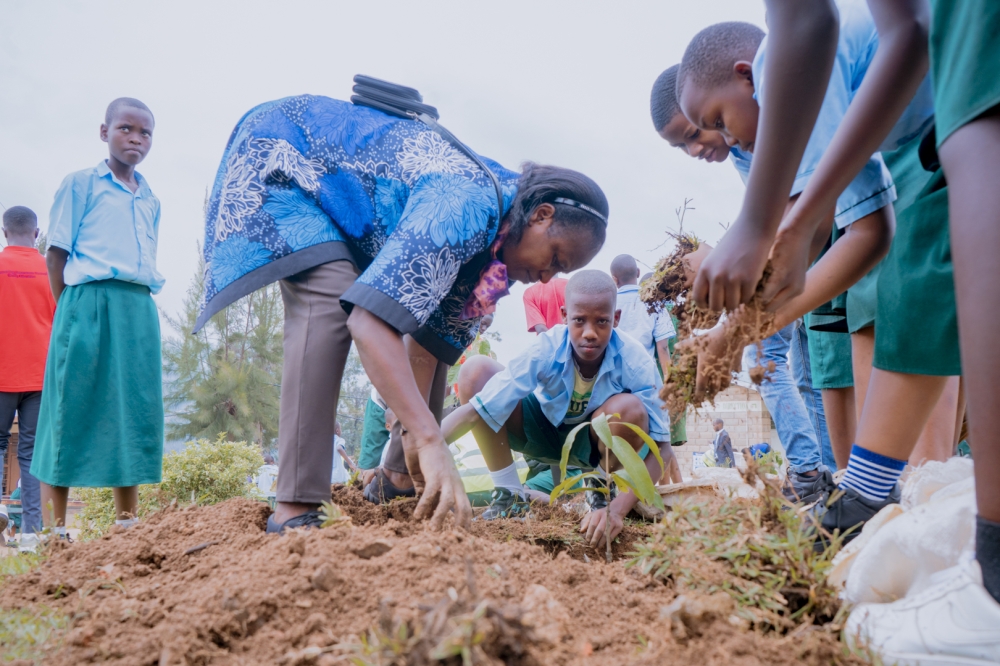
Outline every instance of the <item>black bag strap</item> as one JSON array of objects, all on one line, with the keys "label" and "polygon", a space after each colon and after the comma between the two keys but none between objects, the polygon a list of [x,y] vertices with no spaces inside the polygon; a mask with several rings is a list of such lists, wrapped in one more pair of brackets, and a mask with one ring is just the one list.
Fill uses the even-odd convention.
[{"label": "black bag strap", "polygon": [[367,106],[398,117],[420,121],[438,134],[478,166],[489,178],[495,189],[499,214],[498,223],[504,218],[503,192],[498,178],[487,166],[480,157],[448,130],[438,123],[439,116],[436,108],[423,103],[423,98],[417,90],[372,77],[358,75],[353,78],[355,83],[350,101],[356,105]]}]

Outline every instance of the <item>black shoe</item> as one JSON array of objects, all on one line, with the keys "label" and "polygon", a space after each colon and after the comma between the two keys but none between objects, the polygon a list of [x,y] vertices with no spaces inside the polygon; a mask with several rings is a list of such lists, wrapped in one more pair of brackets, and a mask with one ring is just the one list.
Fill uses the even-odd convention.
[{"label": "black shoe", "polygon": [[384,470],[381,467],[376,469],[374,478],[365,488],[363,492],[364,498],[370,502],[376,504],[386,504],[397,498],[401,498],[416,497],[415,487],[411,487],[407,489],[401,489],[393,485],[385,474]]},{"label": "black shoe", "polygon": [[782,489],[782,494],[788,502],[807,504],[815,501],[825,496],[827,497],[837,488],[832,475],[827,469],[822,469],[815,475],[810,477],[800,473],[789,471],[785,485]]},{"label": "black shoe", "polygon": [[283,534],[286,529],[302,528],[309,529],[320,529],[324,520],[319,511],[308,511],[305,513],[294,517],[280,524],[275,521],[273,513],[268,517],[266,529],[266,533],[272,533]]},{"label": "black shoe", "polygon": [[[810,512],[819,520],[823,530],[832,535],[836,533],[842,534],[848,530],[852,531],[843,538],[843,545],[847,544],[859,535],[864,524],[887,505],[899,503],[901,495],[900,485],[896,484],[888,497],[882,501],[874,502],[864,497],[853,488],[838,488],[835,492],[841,494],[836,500],[828,504],[828,500],[820,501]],[[826,546],[828,542],[824,536],[820,535],[817,540],[817,546]]]},{"label": "black shoe", "polygon": [[[589,490],[585,491],[585,496],[586,502],[590,511],[595,511],[605,509],[608,505],[617,495],[616,489],[613,485],[609,493],[600,492],[596,490]],[[595,477],[589,477],[584,480],[584,484],[589,488],[606,488],[606,482],[602,479]]]},{"label": "black shoe", "polygon": [[495,488],[491,496],[491,502],[487,509],[476,519],[491,520],[510,518],[521,519],[527,516],[530,511],[530,505],[526,498],[505,488]]}]

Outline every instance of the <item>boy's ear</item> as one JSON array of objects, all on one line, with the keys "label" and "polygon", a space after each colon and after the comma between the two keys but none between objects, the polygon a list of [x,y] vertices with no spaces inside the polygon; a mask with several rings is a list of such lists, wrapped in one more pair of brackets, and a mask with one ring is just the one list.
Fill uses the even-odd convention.
[{"label": "boy's ear", "polygon": [[567,318],[567,311],[565,305],[561,306],[560,305],[560,310],[563,322],[563,323],[568,325]]},{"label": "boy's ear", "polygon": [[752,86],[753,84],[752,63],[745,61],[737,61],[733,66],[734,74],[740,79],[748,81]]},{"label": "boy's ear", "polygon": [[614,317],[614,327],[616,328],[618,325],[620,321],[621,311],[621,309],[616,309]]},{"label": "boy's ear", "polygon": [[100,127],[100,137],[103,142],[108,142],[108,135],[109,129],[106,124],[102,123]]}]

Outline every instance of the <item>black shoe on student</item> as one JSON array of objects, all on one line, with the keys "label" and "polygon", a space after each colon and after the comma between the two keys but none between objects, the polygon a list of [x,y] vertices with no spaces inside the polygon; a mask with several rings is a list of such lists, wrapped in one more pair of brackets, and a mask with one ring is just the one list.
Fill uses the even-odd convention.
[{"label": "black shoe on student", "polygon": [[309,529],[318,529],[322,526],[323,518],[319,511],[308,511],[305,513],[294,517],[282,523],[277,523],[274,518],[274,514],[270,515],[267,520],[266,533],[270,533],[283,534],[286,529],[302,528]]},{"label": "black shoe on student", "polygon": [[[810,512],[820,523],[824,531],[832,535],[852,530],[843,539],[844,546],[859,535],[864,524],[885,507],[891,504],[899,503],[901,496],[901,488],[897,483],[888,497],[882,501],[874,502],[864,497],[853,488],[838,488],[833,492],[840,495],[831,503],[827,497],[819,502]],[[819,551],[829,546],[829,540],[821,533],[817,538],[816,546]]]},{"label": "black shoe on student", "polygon": [[507,518],[522,519],[527,516],[530,511],[530,504],[525,497],[506,488],[494,488],[491,497],[491,503],[477,519],[488,520],[494,520]]},{"label": "black shoe on student", "polygon": [[813,476],[809,476],[797,472],[789,471],[782,492],[785,499],[792,503],[808,504],[831,494],[837,488],[831,473],[827,469],[823,469]]},{"label": "black shoe on student", "polygon": [[[589,490],[585,491],[585,497],[589,510],[593,511],[605,509],[608,505],[617,495],[616,489],[613,485],[609,494],[595,490]],[[602,488],[606,488],[606,482],[602,479],[595,477],[589,477],[583,481],[587,487],[597,489]]]}]

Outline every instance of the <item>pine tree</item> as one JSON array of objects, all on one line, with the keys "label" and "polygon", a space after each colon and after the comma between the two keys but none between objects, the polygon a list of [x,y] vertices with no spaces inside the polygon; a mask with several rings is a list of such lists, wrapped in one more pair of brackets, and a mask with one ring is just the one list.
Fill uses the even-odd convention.
[{"label": "pine tree", "polygon": [[199,312],[204,290],[204,262],[200,259],[198,270],[185,298],[183,312],[177,317],[163,315],[173,335],[165,336],[163,343],[165,406],[168,414],[167,437],[188,439],[213,438],[224,431],[230,441],[254,441],[265,451],[274,450],[277,438],[282,357],[283,308],[278,284],[269,285],[236,302],[213,316],[200,332],[191,334]]}]

